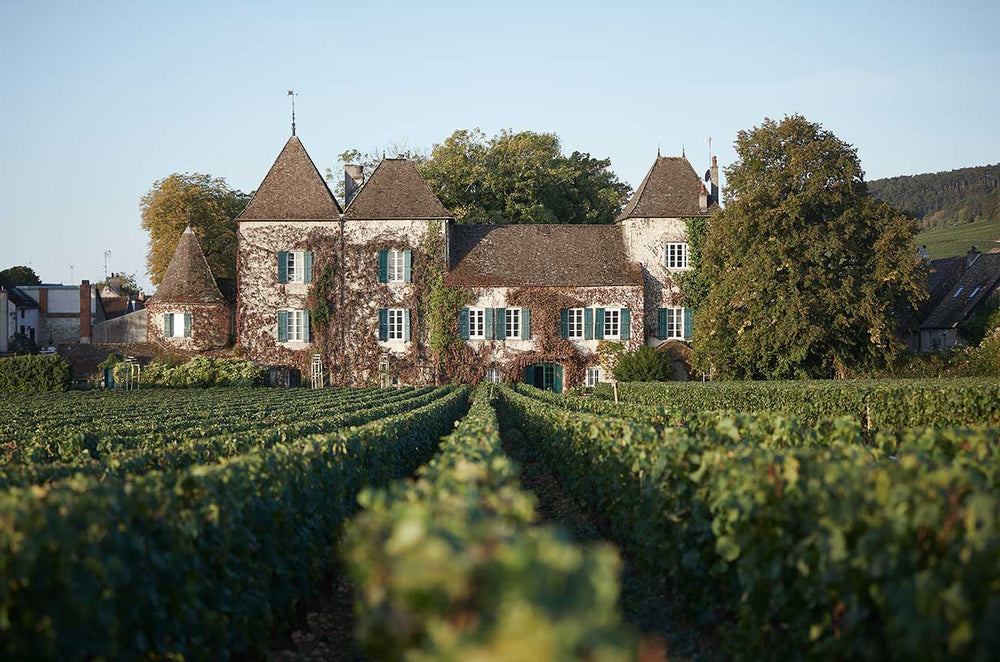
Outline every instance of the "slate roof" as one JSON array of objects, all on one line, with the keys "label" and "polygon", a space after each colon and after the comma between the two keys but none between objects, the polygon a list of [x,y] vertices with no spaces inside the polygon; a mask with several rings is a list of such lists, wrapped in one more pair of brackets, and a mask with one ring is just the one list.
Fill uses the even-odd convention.
[{"label": "slate roof", "polygon": [[341,208],[299,139],[293,135],[285,145],[247,206],[238,217],[236,221],[271,220],[339,220]]},{"label": "slate roof", "polygon": [[37,308],[38,304],[35,300],[12,284],[9,280],[0,275],[0,291],[6,291],[8,294],[8,300],[14,304],[16,308]]},{"label": "slate roof", "polygon": [[642,285],[640,265],[627,261],[623,228],[618,225],[571,225],[539,224],[535,225],[455,225],[449,228],[449,271],[444,282],[454,287],[592,286]]},{"label": "slate roof", "polygon": [[452,218],[452,214],[446,209],[420,174],[412,160],[401,159],[383,159],[360,188],[344,212],[344,220],[372,220],[376,219],[393,220],[442,219]]},{"label": "slate roof", "polygon": [[709,195],[708,212],[701,212],[699,196],[703,184],[686,157],[664,157],[658,156],[640,185],[636,190],[617,220],[632,218],[669,218],[701,216],[718,209],[717,201]]},{"label": "slate roof", "polygon": [[217,285],[197,238],[190,226],[183,233],[153,298],[154,303],[224,303],[225,300]]},{"label": "slate roof", "polygon": [[[1000,282],[1000,253],[989,253],[980,255],[970,267],[966,268],[966,256],[952,258],[958,262],[949,262],[944,276],[940,277],[932,297],[937,299],[920,325],[921,329],[943,329],[955,327],[963,320],[987,297],[991,294]],[[957,277],[952,274],[955,269],[961,270]]]}]

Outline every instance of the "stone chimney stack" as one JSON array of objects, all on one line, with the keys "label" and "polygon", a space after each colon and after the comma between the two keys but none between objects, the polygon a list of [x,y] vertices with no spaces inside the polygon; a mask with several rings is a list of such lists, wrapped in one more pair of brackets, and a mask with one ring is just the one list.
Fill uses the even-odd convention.
[{"label": "stone chimney stack", "polygon": [[711,174],[711,194],[713,199],[717,204],[721,204],[719,181],[719,171],[717,161],[717,157],[713,155],[711,158],[711,166],[710,170]]},{"label": "stone chimney stack", "polygon": [[700,188],[699,199],[699,208],[702,213],[707,213],[709,205],[708,198],[708,191],[703,183]]},{"label": "stone chimney stack", "polygon": [[345,194],[345,207],[350,204],[357,192],[364,182],[363,165],[345,164],[344,168]]},{"label": "stone chimney stack", "polygon": [[981,253],[977,247],[973,245],[967,253],[966,264],[967,268],[971,267],[979,257]]},{"label": "stone chimney stack", "polygon": [[79,287],[80,297],[80,344],[90,344],[92,335],[91,326],[91,288],[89,280],[83,280]]}]

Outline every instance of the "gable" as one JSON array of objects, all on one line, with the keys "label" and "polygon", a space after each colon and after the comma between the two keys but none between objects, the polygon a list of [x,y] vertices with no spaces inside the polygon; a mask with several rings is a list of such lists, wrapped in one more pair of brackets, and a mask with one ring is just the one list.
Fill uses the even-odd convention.
[{"label": "gable", "polygon": [[339,220],[341,208],[301,142],[296,136],[292,136],[285,145],[244,211],[237,217],[236,221],[267,220]]},{"label": "gable", "polygon": [[444,219],[452,217],[420,174],[412,161],[405,159],[383,159],[355,195],[344,214],[344,220],[399,220]]},{"label": "gable", "polygon": [[[701,209],[699,198],[702,187],[702,182],[687,159],[683,157],[658,157],[617,220],[623,220],[629,218],[675,218],[707,215]],[[709,212],[719,209],[717,202],[709,197]]]}]

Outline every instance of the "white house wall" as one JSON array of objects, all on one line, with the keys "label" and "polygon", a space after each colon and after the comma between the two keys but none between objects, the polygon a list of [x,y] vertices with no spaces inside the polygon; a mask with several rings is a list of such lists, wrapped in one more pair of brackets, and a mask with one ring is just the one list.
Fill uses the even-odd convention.
[{"label": "white house wall", "polygon": [[672,242],[687,242],[686,221],[680,218],[633,218],[623,221],[628,259],[641,265],[644,279],[645,322],[647,344],[656,345],[663,342],[656,338],[658,308],[681,306],[681,292],[674,279],[676,274],[687,269],[667,269],[666,262],[665,245]]}]

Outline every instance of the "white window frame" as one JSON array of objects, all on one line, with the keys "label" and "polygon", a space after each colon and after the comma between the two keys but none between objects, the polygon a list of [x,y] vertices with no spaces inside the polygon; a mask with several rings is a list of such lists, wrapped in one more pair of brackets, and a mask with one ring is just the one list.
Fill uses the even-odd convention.
[{"label": "white window frame", "polygon": [[397,308],[392,308],[387,310],[387,341],[405,341],[405,318],[407,313],[407,309]]},{"label": "white window frame", "polygon": [[521,336],[521,308],[507,308],[505,314],[505,337],[508,339],[519,339]]},{"label": "white window frame", "polygon": [[667,307],[667,332],[666,339],[683,339],[684,333],[684,308],[680,307]]},{"label": "white window frame", "polygon": [[570,308],[568,312],[568,316],[567,335],[568,339],[581,340],[585,337],[585,308]]},{"label": "white window frame", "polygon": [[300,309],[289,309],[285,311],[287,315],[286,342],[305,342],[305,311]]},{"label": "white window frame", "polygon": [[586,385],[589,389],[595,387],[601,380],[601,368],[598,366],[592,366],[587,368],[586,375]]},{"label": "white window frame", "polygon": [[970,299],[976,296],[981,289],[982,289],[981,286],[977,286],[969,293],[968,298],[969,299]]},{"label": "white window frame", "polygon": [[405,251],[400,250],[391,249],[387,251],[387,281],[393,283],[400,283],[405,281]]},{"label": "white window frame", "polygon": [[[176,312],[167,314],[172,316],[172,333],[171,338],[184,338],[184,318],[185,314],[182,312]],[[192,316],[192,327],[193,325],[193,314]]]},{"label": "white window frame", "polygon": [[621,310],[618,308],[606,308],[604,312],[604,322],[603,339],[615,340],[620,339],[621,333]]},{"label": "white window frame", "polygon": [[469,339],[477,340],[484,340],[486,337],[485,308],[469,308]]},{"label": "white window frame", "polygon": [[665,244],[665,264],[667,269],[685,269],[689,268],[689,251],[687,242],[669,242]]},{"label": "white window frame", "polygon": [[964,288],[964,286],[959,286],[958,288],[952,296],[952,298],[956,298],[960,295]]},{"label": "white window frame", "polygon": [[304,283],[305,267],[304,251],[287,251],[286,273],[287,283]]},{"label": "white window frame", "polygon": [[489,383],[501,383],[501,373],[499,368],[495,366],[488,368],[486,375],[486,381]]}]

